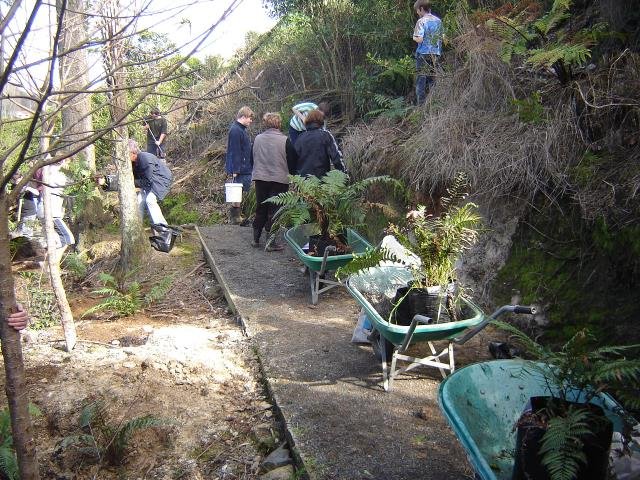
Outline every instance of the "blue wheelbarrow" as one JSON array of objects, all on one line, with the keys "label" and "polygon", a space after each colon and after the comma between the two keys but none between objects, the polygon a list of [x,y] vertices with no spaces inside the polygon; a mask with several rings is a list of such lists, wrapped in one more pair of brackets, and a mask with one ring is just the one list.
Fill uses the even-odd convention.
[{"label": "blue wheelbarrow", "polygon": [[[547,395],[551,393],[547,383],[539,369],[526,368],[529,362],[523,360],[497,360],[473,364],[462,368],[446,378],[440,385],[438,399],[441,410],[465,450],[478,478],[484,480],[511,480],[514,463],[514,453],[516,446],[516,433],[514,427],[528,402],[530,397]],[[602,407],[606,415],[613,423],[614,431],[622,431],[625,419],[629,418],[624,412],[623,408],[609,395],[601,394],[591,401]]]}]

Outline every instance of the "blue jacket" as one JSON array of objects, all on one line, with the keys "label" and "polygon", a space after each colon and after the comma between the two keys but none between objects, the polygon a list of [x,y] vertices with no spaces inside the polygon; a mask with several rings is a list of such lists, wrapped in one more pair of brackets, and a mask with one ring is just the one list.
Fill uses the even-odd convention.
[{"label": "blue jacket", "polygon": [[228,137],[225,167],[226,173],[230,175],[234,174],[247,175],[252,173],[253,166],[252,149],[251,141],[245,126],[235,120],[230,127]]}]

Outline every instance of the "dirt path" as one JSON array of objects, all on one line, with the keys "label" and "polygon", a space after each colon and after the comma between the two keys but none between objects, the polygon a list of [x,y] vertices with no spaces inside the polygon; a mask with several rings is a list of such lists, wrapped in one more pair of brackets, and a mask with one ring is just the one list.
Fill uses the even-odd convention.
[{"label": "dirt path", "polygon": [[[230,315],[212,276],[204,264],[198,244],[192,235],[188,235],[169,255],[154,253],[154,273],[145,281],[149,286],[165,276],[173,277],[172,290],[154,306],[134,316],[110,321],[100,317],[77,320],[79,343],[71,355],[63,350],[62,333],[59,327],[29,332],[25,337],[24,351],[30,398],[43,414],[34,419],[42,479],[142,479],[259,478],[263,456],[278,443],[277,426],[258,380],[257,366],[247,340]],[[107,428],[100,428],[98,418],[118,429],[129,421],[150,414],[163,425],[136,432],[121,456],[110,464],[107,446],[114,435],[102,437]],[[95,416],[92,430],[78,428],[83,406],[105,404],[104,412]],[[76,315],[97,301],[88,298],[89,284],[71,296]],[[63,447],[63,439],[82,434],[92,434],[99,448],[80,448],[88,445],[73,444]]]}]

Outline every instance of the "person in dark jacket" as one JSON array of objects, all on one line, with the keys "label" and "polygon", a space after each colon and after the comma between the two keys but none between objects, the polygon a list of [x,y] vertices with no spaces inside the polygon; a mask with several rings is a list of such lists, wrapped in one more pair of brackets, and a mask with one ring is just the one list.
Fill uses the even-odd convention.
[{"label": "person in dark jacket", "polygon": [[167,120],[161,116],[159,108],[153,108],[151,111],[151,116],[143,121],[143,126],[146,131],[147,141],[147,146],[146,151],[161,158],[165,158],[165,146],[164,141],[167,135]]},{"label": "person in dark jacket", "polygon": [[301,176],[306,176],[313,175],[320,178],[327,174],[331,168],[331,164],[337,169],[345,172],[346,169],[342,159],[342,155],[332,134],[327,130],[322,128],[324,123],[324,115],[322,111],[318,110],[314,110],[309,112],[305,120],[306,131],[301,134],[296,141],[295,145],[295,149],[298,156],[297,174]]},{"label": "person in dark jacket", "polygon": [[[251,140],[246,129],[253,121],[254,113],[249,107],[244,106],[237,112],[236,119],[229,128],[225,167],[226,172],[233,182],[242,183],[244,192],[249,191],[252,179],[251,176],[253,165]],[[235,224],[240,223],[240,203],[232,203],[230,211],[230,223]]]},{"label": "person in dark jacket", "polygon": [[138,193],[138,204],[142,215],[144,216],[145,206],[151,219],[152,225],[167,225],[167,222],[157,202],[163,199],[168,193],[170,189],[172,181],[172,175],[171,171],[163,160],[148,152],[141,152],[136,141],[130,140],[128,145],[130,158],[132,166],[135,184],[140,190]]},{"label": "person in dark jacket", "polygon": [[[266,199],[287,191],[289,184],[288,176],[295,168],[297,156],[289,138],[281,132],[281,116],[277,113],[266,113],[263,117],[263,123],[267,130],[256,136],[253,146],[253,166],[252,177],[255,185],[256,199],[256,211],[253,223],[253,239],[252,246],[260,247],[260,239],[263,229],[268,233],[273,222],[273,216],[277,207],[271,203],[264,203]],[[285,248],[274,241],[265,250],[270,251],[279,251]]]}]

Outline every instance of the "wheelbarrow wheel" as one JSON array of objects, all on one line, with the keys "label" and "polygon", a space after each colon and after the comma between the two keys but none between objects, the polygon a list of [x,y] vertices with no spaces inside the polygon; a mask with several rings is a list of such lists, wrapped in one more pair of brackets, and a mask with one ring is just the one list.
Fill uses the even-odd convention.
[{"label": "wheelbarrow wheel", "polygon": [[373,348],[374,354],[376,356],[377,360],[382,361],[383,357],[383,350],[384,352],[386,361],[389,362],[392,360],[393,352],[395,348],[394,344],[389,341],[383,336],[379,332],[378,330],[374,329],[368,338],[371,343]]}]

